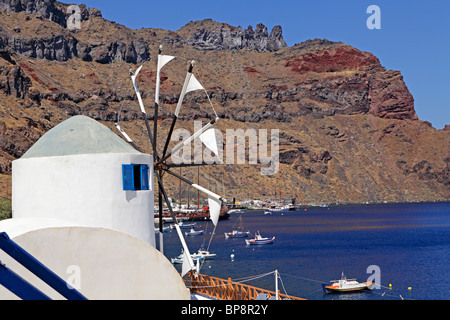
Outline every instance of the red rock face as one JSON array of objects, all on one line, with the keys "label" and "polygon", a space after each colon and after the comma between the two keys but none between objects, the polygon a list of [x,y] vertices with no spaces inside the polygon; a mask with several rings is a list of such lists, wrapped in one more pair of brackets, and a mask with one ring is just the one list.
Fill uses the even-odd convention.
[{"label": "red rock face", "polygon": [[303,75],[314,72],[321,78],[320,83],[310,86],[308,81],[304,81],[298,86],[310,88],[310,99],[329,104],[328,114],[341,113],[345,114],[366,113],[389,119],[403,119],[418,120],[414,107],[414,99],[407,88],[399,71],[386,70],[373,54],[361,51],[347,45],[337,44],[334,48],[328,47],[287,59],[285,65],[291,72]]},{"label": "red rock face", "polygon": [[399,71],[385,71],[385,72],[374,74],[369,81],[369,94],[370,106],[369,113],[383,118],[392,119],[406,119],[417,120],[418,118],[414,109],[414,99],[403,81],[403,77]]},{"label": "red rock face", "polygon": [[293,72],[306,72],[310,71],[319,72],[333,72],[347,70],[354,70],[365,66],[376,65],[380,64],[379,60],[373,55],[369,53],[360,51],[354,48],[348,46],[344,47],[340,47],[329,50],[323,50],[311,53],[307,53],[298,58],[294,58],[288,61],[285,66],[290,67]]}]

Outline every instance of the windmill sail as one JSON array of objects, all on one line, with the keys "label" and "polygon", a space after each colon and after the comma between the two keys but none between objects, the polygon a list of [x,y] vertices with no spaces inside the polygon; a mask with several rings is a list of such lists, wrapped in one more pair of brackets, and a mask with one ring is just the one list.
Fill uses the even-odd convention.
[{"label": "windmill sail", "polygon": [[199,138],[205,146],[215,154],[215,156],[218,156],[218,150],[216,138],[215,129],[213,128],[209,128],[200,135]]},{"label": "windmill sail", "polygon": [[121,128],[119,124],[118,123],[115,125],[119,132],[124,136],[127,141],[127,142],[131,143],[133,142],[132,140],[125,131]]},{"label": "windmill sail", "polygon": [[180,94],[176,109],[174,114],[175,118],[177,118],[179,114],[180,109],[184,99],[185,94],[190,82],[190,80],[193,74],[192,73],[195,62],[193,61],[192,61],[189,67],[183,86],[182,90]]},{"label": "windmill sail", "polygon": [[221,202],[210,196],[208,196],[208,203],[209,207],[210,217],[211,220],[215,227],[217,224],[219,219],[221,206]]},{"label": "windmill sail", "polygon": [[188,85],[186,89],[186,93],[193,91],[200,90],[204,90],[204,88],[192,73],[192,76],[190,77]]},{"label": "windmill sail", "polygon": [[[164,171],[174,176],[188,184],[192,187],[208,195],[208,200],[210,208],[210,217],[215,226],[217,225],[218,220],[220,212],[221,204],[227,200],[211,191],[199,185],[194,183],[183,177],[173,172],[166,168],[165,167]],[[210,201],[215,201],[213,202]]]},{"label": "windmill sail", "polygon": [[188,247],[183,236],[180,228],[178,224],[176,222],[175,227],[181,242],[183,249],[183,261],[182,272],[182,276],[192,269],[196,269],[193,261]]},{"label": "windmill sail", "polygon": [[188,261],[189,254],[184,251],[183,252],[183,257],[182,268],[181,277],[182,277],[186,274],[191,270],[191,267]]},{"label": "windmill sail", "polygon": [[[157,77],[156,84],[155,103],[157,104],[156,108],[158,107],[159,103],[160,79],[160,72],[164,65],[165,65],[176,57],[172,56],[166,55],[161,55],[162,47],[163,46],[160,46],[159,50],[157,66]],[[157,109],[155,109],[156,115],[157,113]]]},{"label": "windmill sail", "polygon": [[142,99],[136,79],[143,65],[141,65],[133,74],[133,72],[130,68],[130,71],[131,77],[135,91],[136,95],[137,96],[140,108],[143,114],[147,114],[146,113]]},{"label": "windmill sail", "polygon": [[171,61],[171,60],[175,58],[174,56],[164,55],[160,55],[160,59],[159,57],[158,62],[157,72],[161,72],[160,71],[164,65]]},{"label": "windmill sail", "polygon": [[[173,154],[174,154],[182,148],[190,144],[192,140],[193,140],[201,135],[206,131],[211,128],[214,124],[216,122],[220,119],[218,118],[212,120],[207,124],[191,136],[185,140],[181,142],[172,149],[170,153],[165,156],[161,161],[163,161],[169,158]],[[211,138],[208,138],[208,142],[211,146],[212,142]],[[216,145],[216,141],[214,136],[214,142]],[[217,144],[215,148],[217,151]],[[213,148],[212,145],[211,148]],[[209,149],[208,145],[207,146]]]},{"label": "windmill sail", "polygon": [[[183,258],[182,276],[191,270],[196,270],[196,269],[185,240],[179,226],[163,184],[162,175],[166,172],[189,184],[193,187],[202,192],[207,194],[211,220],[216,227],[219,219],[221,206],[226,200],[220,196],[168,170],[176,164],[165,162],[170,156],[195,138],[199,138],[205,146],[209,149],[216,155],[218,155],[218,150],[214,128],[214,124],[219,120],[206,90],[192,73],[195,62],[191,61],[189,67],[179,98],[165,145],[161,157],[159,157],[157,148],[157,128],[159,101],[160,73],[162,68],[176,57],[168,55],[162,55],[162,46],[160,46],[158,56],[156,81],[154,127],[153,128],[154,135],[152,136],[147,116],[137,82],[137,77],[142,68],[142,64],[134,73],[131,69],[130,74],[139,105],[143,115],[147,129],[150,142],[153,148],[154,156],[154,172],[158,181],[159,193],[160,222],[162,226],[162,209],[163,201],[165,202],[174,221],[175,225],[183,250]],[[170,153],[166,154],[167,148],[184,99],[185,94],[197,90],[204,90],[215,116],[211,121],[202,128],[196,132],[189,138],[173,148]],[[117,123],[116,126],[118,131],[124,136],[127,141],[135,146],[132,140]],[[162,240],[160,246],[160,251],[162,247]]]}]

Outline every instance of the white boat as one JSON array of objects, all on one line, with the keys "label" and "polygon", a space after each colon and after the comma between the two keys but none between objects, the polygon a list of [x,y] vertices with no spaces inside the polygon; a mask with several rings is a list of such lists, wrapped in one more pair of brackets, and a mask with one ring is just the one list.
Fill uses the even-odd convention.
[{"label": "white boat", "polygon": [[[197,253],[191,254],[193,260],[195,264],[197,260],[202,260],[200,261],[207,260],[211,260],[215,258],[216,256],[216,254],[203,249],[199,249]],[[178,257],[174,258],[171,258],[171,262],[174,264],[182,264],[183,262],[183,253],[181,253]]]},{"label": "white boat", "polygon": [[[178,225],[180,228],[185,229],[189,229],[195,227],[196,223],[194,222],[195,223],[183,222],[179,222]],[[175,225],[173,224],[169,226],[171,227],[169,228],[174,229],[175,227]]]},{"label": "white boat", "polygon": [[185,235],[188,236],[193,236],[202,235],[204,232],[204,230],[194,230],[192,227],[189,232],[185,232]]},{"label": "white boat", "polygon": [[203,249],[199,249],[197,253],[191,254],[191,255],[194,260],[198,258],[208,260],[214,259],[216,256],[216,254]]},{"label": "white boat", "polygon": [[[174,258],[171,258],[172,265],[173,264],[182,264],[183,262],[183,253],[181,253],[178,257]],[[191,254],[194,264],[195,263],[198,261],[206,259],[205,258],[205,257],[197,255],[198,254]]]},{"label": "white boat", "polygon": [[182,264],[183,262],[183,258],[182,256],[180,257],[180,256],[175,258],[171,258],[171,263],[174,264]]},{"label": "white boat", "polygon": [[277,206],[273,208],[267,208],[265,211],[265,215],[267,211],[268,212],[270,212],[266,214],[271,214],[273,212],[281,212],[294,211],[295,209],[294,205],[290,204],[285,204],[287,205]]},{"label": "white boat", "polygon": [[230,213],[237,214],[244,214],[246,211],[246,209],[231,209],[227,212],[229,213],[232,214]]},{"label": "white boat", "polygon": [[[248,231],[244,231],[243,226],[242,220],[242,216],[240,216],[238,221],[240,222],[240,227],[238,230],[234,229],[230,232],[225,232],[225,237],[226,239],[231,238],[238,238],[249,237],[247,236],[251,233]],[[234,225],[233,226],[234,228]]]},{"label": "white boat", "polygon": [[368,289],[371,290],[374,284],[373,282],[358,282],[357,279],[347,279],[342,272],[341,279],[337,280],[331,280],[331,285],[326,284],[322,284],[323,289],[324,293],[343,292],[351,292],[364,290]]},{"label": "white boat", "polygon": [[249,237],[247,236],[251,233],[249,231],[245,231],[233,230],[232,232],[228,232],[224,233],[226,239],[231,238],[238,238]]},{"label": "white boat", "polygon": [[[164,226],[163,228],[163,232],[169,232],[170,230],[169,226]],[[155,228],[155,233],[159,233],[160,231],[159,227]]]},{"label": "white boat", "polygon": [[262,237],[259,232],[257,232],[254,239],[245,240],[246,244],[249,245],[259,245],[270,244],[274,242],[275,238],[275,236],[269,238],[267,237]]}]

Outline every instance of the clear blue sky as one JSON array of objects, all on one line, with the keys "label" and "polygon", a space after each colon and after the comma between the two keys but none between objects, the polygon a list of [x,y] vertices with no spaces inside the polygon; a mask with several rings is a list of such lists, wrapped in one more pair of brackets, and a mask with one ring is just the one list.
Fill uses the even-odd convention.
[{"label": "clear blue sky", "polygon": [[[207,18],[245,28],[249,25],[255,26],[260,22],[267,26],[269,30],[276,25],[282,25],[284,39],[289,46],[314,38],[324,38],[334,41],[341,41],[364,51],[368,51],[376,55],[387,69],[400,70],[406,83],[415,100],[415,109],[420,119],[431,122],[435,128],[440,129],[446,124],[450,124],[450,1],[446,0],[411,1],[389,0],[327,0],[323,1],[281,0],[228,0],[224,1],[204,0],[161,0],[157,1],[141,0],[86,0],[73,2],[78,4],[82,3],[101,10],[105,18],[135,29],[145,27],[166,29],[176,31],[190,21],[202,20]],[[370,15],[366,13],[367,7],[373,4],[381,8],[381,30],[369,30],[365,24]]]}]

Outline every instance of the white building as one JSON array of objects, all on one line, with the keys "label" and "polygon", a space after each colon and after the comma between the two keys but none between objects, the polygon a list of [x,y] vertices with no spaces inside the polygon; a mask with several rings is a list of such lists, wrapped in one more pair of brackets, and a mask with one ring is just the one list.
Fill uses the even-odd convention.
[{"label": "white building", "polygon": [[[190,295],[180,276],[168,259],[155,248],[154,221],[153,161],[152,156],[138,152],[105,126],[85,116],[75,116],[56,126],[41,137],[20,159],[12,162],[12,201],[13,215],[11,219],[0,221],[0,232],[6,232],[11,239],[89,299],[189,299]],[[52,298],[58,299],[62,297],[0,249],[0,262]],[[0,285],[0,299],[13,299],[18,297]]]},{"label": "white building", "polygon": [[75,116],[57,125],[45,134],[19,159],[12,162],[12,218],[39,217],[56,218],[88,226],[104,227],[128,233],[155,246],[154,225],[154,192],[149,181],[153,181],[153,161],[152,156],[138,152],[104,125],[86,116]]}]

